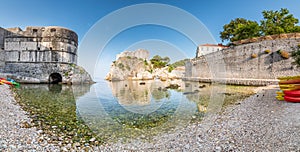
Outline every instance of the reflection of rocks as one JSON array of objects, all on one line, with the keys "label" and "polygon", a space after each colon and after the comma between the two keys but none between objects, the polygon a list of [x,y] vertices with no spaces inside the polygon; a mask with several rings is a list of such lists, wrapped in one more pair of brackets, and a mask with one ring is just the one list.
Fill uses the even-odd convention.
[{"label": "reflection of rocks", "polygon": [[145,84],[144,85],[140,85],[141,82],[137,81],[115,81],[117,82],[112,82],[110,83],[112,91],[112,93],[118,100],[120,104],[127,105],[133,105],[131,104],[138,105],[146,105],[150,103],[151,96],[150,89],[149,81],[145,82]]},{"label": "reflection of rocks", "polygon": [[170,94],[165,88],[166,84],[164,84],[158,81],[117,81],[115,82],[111,82],[110,85],[112,90],[112,94],[117,98],[119,103],[125,105],[149,105],[151,101],[151,97],[152,98],[157,101],[158,101],[164,98],[169,98]]},{"label": "reflection of rocks", "polygon": [[62,85],[60,84],[49,84],[48,87],[50,92],[56,93],[60,93],[62,90]]},{"label": "reflection of rocks", "polygon": [[169,89],[178,89],[180,86],[177,84],[171,84],[165,88]]},{"label": "reflection of rocks", "polygon": [[187,98],[191,101],[197,102],[197,103],[201,101],[202,97],[203,99],[205,98],[209,95],[210,95],[211,91],[209,86],[208,88],[208,84],[203,84],[196,82],[185,81],[184,84],[185,88],[184,89],[184,93],[182,94],[186,95]]}]

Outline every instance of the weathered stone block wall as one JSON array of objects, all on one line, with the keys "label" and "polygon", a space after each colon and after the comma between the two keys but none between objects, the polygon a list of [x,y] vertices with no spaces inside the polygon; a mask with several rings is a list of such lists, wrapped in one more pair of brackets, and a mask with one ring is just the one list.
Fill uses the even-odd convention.
[{"label": "weathered stone block wall", "polygon": [[56,73],[60,74],[62,77],[62,83],[76,84],[81,83],[88,83],[93,82],[89,74],[82,68],[78,66],[70,64],[54,63],[6,63],[5,69],[4,69],[6,73],[12,73],[11,77],[15,79],[19,82],[28,83],[49,83],[49,78],[51,74]]},{"label": "weathered stone block wall", "polygon": [[9,77],[24,83],[40,83],[59,82],[71,84],[85,83],[89,83],[93,82],[89,74],[82,68],[76,65],[77,61],[77,55],[78,37],[76,33],[70,30],[60,27],[51,26],[47,27],[27,27],[24,31],[19,28],[10,28],[6,29],[0,28],[0,73],[2,77]]},{"label": "weathered stone block wall", "polygon": [[6,62],[53,62],[68,63],[72,63],[77,64],[77,47],[78,39],[76,33],[70,30],[64,28],[58,27],[27,27],[25,32],[18,28],[7,29],[8,33],[4,34],[4,42],[5,58]]},{"label": "weathered stone block wall", "polygon": [[149,51],[140,49],[139,50],[133,51],[125,51],[119,54],[117,54],[116,59],[117,60],[122,57],[127,57],[127,56],[140,58],[148,60],[150,55]]},{"label": "weathered stone block wall", "polygon": [[[243,44],[225,49],[221,51],[209,54],[200,58],[196,58],[189,61],[186,65],[186,73],[185,77],[190,78],[196,77],[199,78],[215,78],[214,74],[220,76],[224,76],[224,78],[235,79],[275,79],[279,76],[291,75],[295,75],[300,74],[300,69],[292,64],[293,60],[292,57],[285,59],[277,52],[280,50],[284,51],[291,53],[300,43],[300,38],[288,38],[286,39],[264,40],[258,42]],[[253,59],[252,54],[256,54],[258,56]],[[266,53],[265,50],[270,50],[270,53]]]},{"label": "weathered stone block wall", "polygon": [[5,65],[5,59],[4,44],[4,37],[6,34],[6,30],[0,27],[0,72],[2,71]]},{"label": "weathered stone block wall", "polygon": [[5,65],[5,57],[4,59],[5,54],[4,49],[3,51],[0,47],[0,72],[1,72]]}]

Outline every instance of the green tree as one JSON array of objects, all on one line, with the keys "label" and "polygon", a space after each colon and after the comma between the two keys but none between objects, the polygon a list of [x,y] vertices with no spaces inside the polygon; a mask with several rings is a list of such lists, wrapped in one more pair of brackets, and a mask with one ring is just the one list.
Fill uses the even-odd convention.
[{"label": "green tree", "polygon": [[170,65],[173,66],[175,68],[181,66],[185,66],[185,62],[189,60],[190,59],[182,59],[184,60],[180,60],[173,63]]},{"label": "green tree", "polygon": [[245,39],[260,36],[260,28],[257,22],[249,20],[247,20],[243,18],[237,18],[233,20],[228,24],[226,24],[223,26],[223,30],[224,31],[220,32],[220,37],[222,40],[222,41],[226,40],[235,41],[243,39]]},{"label": "green tree", "polygon": [[300,27],[295,25],[299,22],[299,20],[289,13],[289,10],[285,8],[282,8],[278,11],[264,11],[262,12],[264,19],[265,20],[261,20],[261,28],[264,35],[269,35],[285,33],[298,32],[300,32]]},{"label": "green tree", "polygon": [[154,55],[152,59],[150,59],[152,65],[153,63],[153,67],[156,68],[161,68],[166,66],[170,60],[170,58],[169,57],[165,57],[163,58],[158,55]]}]

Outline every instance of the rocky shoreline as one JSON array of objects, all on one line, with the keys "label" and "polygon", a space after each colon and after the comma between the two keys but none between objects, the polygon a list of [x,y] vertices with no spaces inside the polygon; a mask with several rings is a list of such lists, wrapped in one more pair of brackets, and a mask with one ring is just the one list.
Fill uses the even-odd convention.
[{"label": "rocky shoreline", "polygon": [[47,139],[48,139],[47,135],[44,135],[42,130],[38,130],[34,127],[30,127],[31,121],[30,119],[17,103],[12,92],[7,85],[0,85],[0,118],[1,116],[0,123],[0,151],[59,151],[59,147],[48,143]]},{"label": "rocky shoreline", "polygon": [[1,105],[0,118],[0,151],[74,151],[79,150],[102,151],[170,151],[238,151],[300,151],[300,104],[277,101],[275,95],[276,88],[261,90],[256,94],[243,101],[239,102],[234,105],[227,108],[221,115],[217,115],[213,117],[206,117],[202,123],[190,125],[186,128],[178,130],[173,133],[158,136],[151,142],[143,142],[138,140],[125,144],[121,143],[109,144],[96,147],[84,147],[69,145],[62,147],[47,142],[52,138],[45,135],[42,131],[30,126],[31,121],[15,100],[12,92],[7,85],[0,85],[0,101]]}]

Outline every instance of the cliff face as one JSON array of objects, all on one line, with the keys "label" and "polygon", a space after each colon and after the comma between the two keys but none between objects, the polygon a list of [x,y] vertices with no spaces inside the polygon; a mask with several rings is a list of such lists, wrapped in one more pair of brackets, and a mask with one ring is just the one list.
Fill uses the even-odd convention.
[{"label": "cliff face", "polygon": [[150,69],[151,69],[149,61],[145,60],[144,59],[130,56],[126,56],[128,57],[120,57],[113,63],[112,63],[110,71],[105,79],[115,81],[121,80],[132,79],[152,79],[152,74],[151,76]]},{"label": "cliff face", "polygon": [[[173,79],[175,79],[183,77],[184,73],[184,67],[180,67],[176,68],[170,72],[169,73],[168,67],[160,68],[153,68],[153,66],[149,60],[149,52],[146,50],[136,50],[138,51],[131,52],[127,51],[117,55],[117,60],[112,63],[110,70],[105,79],[111,81],[133,80],[151,80],[155,78],[158,78],[162,80]],[[144,58],[139,58],[142,57]]]},{"label": "cliff face", "polygon": [[135,51],[126,51],[122,52],[116,56],[116,60],[117,60],[122,57],[127,57],[127,56],[139,58],[143,59],[147,59],[145,60],[149,59],[149,55],[150,55],[148,51],[147,50],[139,49]]}]

